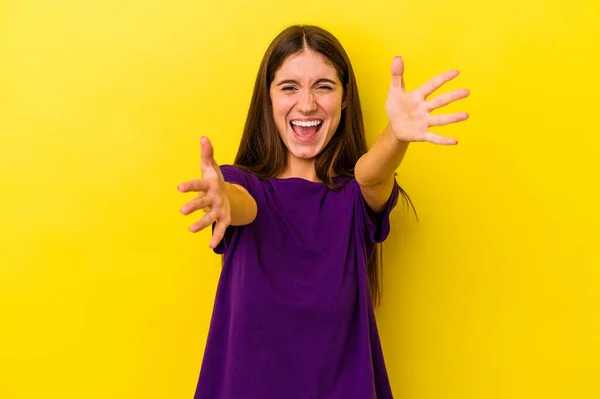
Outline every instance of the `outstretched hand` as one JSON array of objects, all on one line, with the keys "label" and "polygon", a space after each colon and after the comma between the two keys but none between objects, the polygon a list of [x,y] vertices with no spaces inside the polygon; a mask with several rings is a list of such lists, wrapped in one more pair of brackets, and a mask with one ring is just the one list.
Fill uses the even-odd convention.
[{"label": "outstretched hand", "polygon": [[395,57],[391,69],[392,78],[386,102],[386,110],[392,130],[398,140],[409,142],[430,142],[435,144],[448,145],[458,144],[456,139],[446,137],[430,132],[429,128],[433,126],[441,126],[466,120],[469,116],[466,112],[438,115],[431,115],[430,112],[463,98],[467,97],[470,92],[466,89],[458,89],[438,96],[428,100],[427,98],[444,84],[458,76],[459,72],[455,70],[449,71],[435,77],[413,91],[406,92],[404,86],[404,64],[401,57]]},{"label": "outstretched hand", "polygon": [[182,192],[198,192],[198,197],[185,204],[181,209],[182,214],[187,215],[202,208],[205,214],[201,219],[190,226],[190,231],[195,233],[211,225],[216,222],[212,238],[209,246],[214,249],[222,239],[231,221],[231,206],[226,192],[225,183],[222,173],[213,155],[214,151],[209,139],[205,137],[201,137],[201,159],[200,163],[201,175],[201,179],[188,181],[183,183],[178,186],[178,190]]}]

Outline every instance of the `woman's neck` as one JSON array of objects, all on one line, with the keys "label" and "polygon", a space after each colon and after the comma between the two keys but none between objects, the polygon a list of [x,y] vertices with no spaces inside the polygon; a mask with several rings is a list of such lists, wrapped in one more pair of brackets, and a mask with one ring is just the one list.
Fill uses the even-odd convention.
[{"label": "woman's neck", "polygon": [[320,182],[320,180],[317,176],[315,166],[315,159],[299,159],[290,154],[288,159],[288,163],[286,168],[277,178],[289,178],[294,177],[304,179],[310,181],[316,182]]}]

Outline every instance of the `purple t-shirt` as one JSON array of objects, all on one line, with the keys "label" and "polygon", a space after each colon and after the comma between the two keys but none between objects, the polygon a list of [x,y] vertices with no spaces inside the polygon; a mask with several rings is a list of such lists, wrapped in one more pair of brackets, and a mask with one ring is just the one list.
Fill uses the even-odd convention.
[{"label": "purple t-shirt", "polygon": [[250,224],[238,227],[229,226],[226,235],[214,252],[225,254],[195,399],[386,399],[392,396],[379,338],[371,300],[367,272],[367,261],[377,242],[382,242],[389,234],[389,214],[398,201],[399,187],[396,182],[384,212],[372,222],[356,179],[341,176],[335,181],[346,185],[339,191],[329,190],[325,184],[297,178],[261,180],[251,173],[225,164],[221,169],[226,181],[244,186],[258,203],[257,218]]}]

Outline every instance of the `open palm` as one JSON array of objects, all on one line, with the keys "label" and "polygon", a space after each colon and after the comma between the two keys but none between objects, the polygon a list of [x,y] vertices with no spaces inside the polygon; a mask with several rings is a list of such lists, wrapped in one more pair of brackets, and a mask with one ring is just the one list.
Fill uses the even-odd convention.
[{"label": "open palm", "polygon": [[435,144],[450,145],[456,144],[457,140],[430,132],[429,128],[433,126],[441,126],[466,120],[468,116],[467,112],[439,115],[431,115],[432,111],[468,96],[470,92],[466,89],[460,89],[445,93],[428,100],[427,97],[446,83],[458,76],[459,72],[454,70],[446,72],[433,78],[418,88],[409,92],[405,91],[403,74],[404,70],[404,64],[401,57],[395,57],[391,69],[392,78],[386,102],[386,110],[391,127],[396,137],[400,140],[410,142],[430,142]]}]

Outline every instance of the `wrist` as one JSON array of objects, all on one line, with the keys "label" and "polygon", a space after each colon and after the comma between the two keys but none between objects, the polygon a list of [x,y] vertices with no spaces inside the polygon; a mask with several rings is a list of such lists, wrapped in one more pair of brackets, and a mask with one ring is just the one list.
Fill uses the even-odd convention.
[{"label": "wrist", "polygon": [[389,123],[386,129],[386,130],[389,141],[389,144],[397,146],[401,148],[406,147],[407,147],[410,142],[410,141],[402,137],[402,135],[396,130],[394,130],[393,126]]}]

